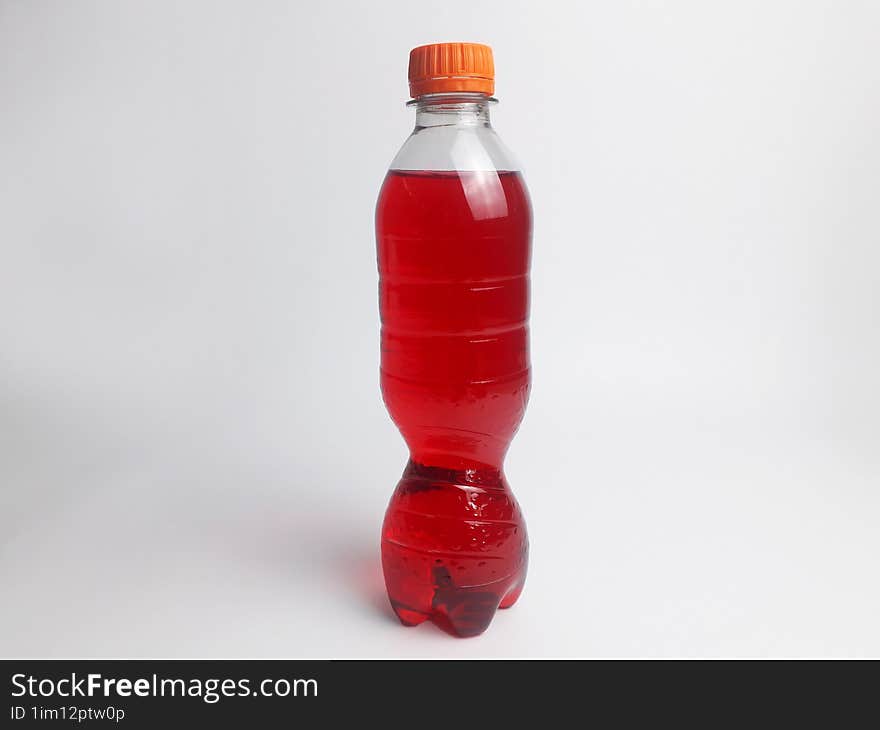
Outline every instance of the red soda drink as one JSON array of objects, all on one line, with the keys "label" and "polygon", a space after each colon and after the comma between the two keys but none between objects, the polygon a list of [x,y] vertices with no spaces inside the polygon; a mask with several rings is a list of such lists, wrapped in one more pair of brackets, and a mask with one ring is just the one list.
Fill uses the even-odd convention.
[{"label": "red soda drink", "polygon": [[414,48],[410,57],[410,86],[417,112],[416,128],[395,159],[383,185],[376,211],[381,320],[381,384],[385,405],[409,447],[410,459],[388,507],[382,533],[382,565],[391,606],[404,624],[415,625],[429,619],[455,636],[472,636],[484,632],[498,608],[510,607],[520,595],[526,574],[528,545],[523,517],[504,476],[502,461],[524,413],[530,386],[528,330],[531,211],[527,190],[515,162],[492,129],[488,112],[494,85],[491,49],[483,45],[455,43]]}]

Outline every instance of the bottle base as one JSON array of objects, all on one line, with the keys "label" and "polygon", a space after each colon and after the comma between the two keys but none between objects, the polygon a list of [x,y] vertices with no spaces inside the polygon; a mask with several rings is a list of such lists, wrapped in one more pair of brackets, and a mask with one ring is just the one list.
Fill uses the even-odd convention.
[{"label": "bottle base", "polygon": [[[517,600],[522,592],[523,580],[512,579],[514,584],[503,591],[489,590],[485,586],[481,587],[458,588],[450,585],[434,587],[434,597],[429,608],[414,608],[398,601],[389,595],[390,605],[403,626],[413,627],[429,621],[450,635],[460,638],[467,638],[480,635],[487,629],[495,615],[497,610],[510,608]],[[504,581],[508,586],[511,581]]]},{"label": "bottle base", "polygon": [[403,625],[414,626],[429,620],[446,632],[458,637],[471,637],[483,633],[492,621],[497,610],[512,607],[521,593],[526,575],[528,546],[524,522],[518,506],[502,474],[497,470],[463,472],[429,467],[410,462],[392,498],[383,527],[382,557],[386,586],[392,608]]}]

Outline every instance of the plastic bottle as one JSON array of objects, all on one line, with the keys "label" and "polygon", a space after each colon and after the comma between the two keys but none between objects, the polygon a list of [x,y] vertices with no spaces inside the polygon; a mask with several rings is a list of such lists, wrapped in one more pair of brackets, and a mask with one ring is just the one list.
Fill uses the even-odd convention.
[{"label": "plastic bottle", "polygon": [[523,416],[530,387],[528,336],[529,276],[532,219],[528,194],[517,166],[490,124],[489,109],[495,101],[492,49],[481,44],[447,43],[418,47],[410,53],[409,78],[417,125],[390,166],[379,197],[376,214],[381,320],[381,386],[386,407],[409,447],[410,459],[388,507],[382,531],[382,559],[387,591],[394,611],[406,626],[429,620],[458,637],[483,633],[497,610],[516,602],[525,581],[528,546],[524,520],[503,473],[504,456]]}]

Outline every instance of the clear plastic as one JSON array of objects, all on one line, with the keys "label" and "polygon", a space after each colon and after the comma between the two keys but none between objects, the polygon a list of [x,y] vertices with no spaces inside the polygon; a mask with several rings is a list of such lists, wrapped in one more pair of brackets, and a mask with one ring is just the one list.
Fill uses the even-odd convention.
[{"label": "clear plastic", "polygon": [[520,171],[520,166],[490,124],[490,107],[498,103],[496,99],[475,93],[425,95],[407,105],[416,108],[415,128],[391,163],[390,170],[456,171]]},{"label": "clear plastic", "polygon": [[388,507],[382,533],[383,568],[391,606],[404,624],[413,625],[429,620],[456,636],[473,636],[485,630],[497,610],[515,603],[525,581],[528,547],[524,520],[503,473],[504,456],[524,414],[530,385],[528,331],[531,206],[518,166],[491,126],[488,109],[493,100],[477,93],[422,97],[416,101],[416,127],[392,163],[377,204],[376,222],[382,327],[381,386],[387,409],[410,448],[410,459]]}]

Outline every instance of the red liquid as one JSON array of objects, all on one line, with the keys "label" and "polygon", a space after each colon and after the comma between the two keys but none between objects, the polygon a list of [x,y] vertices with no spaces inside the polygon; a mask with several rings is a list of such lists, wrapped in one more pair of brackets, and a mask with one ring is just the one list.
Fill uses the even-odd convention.
[{"label": "red liquid", "polygon": [[383,568],[391,605],[403,623],[413,625],[428,619],[457,636],[480,634],[489,624],[497,608],[511,606],[520,593],[526,573],[528,545],[523,517],[503,475],[503,458],[524,413],[529,391],[528,316],[531,210],[522,177],[512,172],[391,172],[384,182],[376,212],[382,329],[381,386],[387,408],[409,447],[411,457],[387,510],[382,535]]}]

